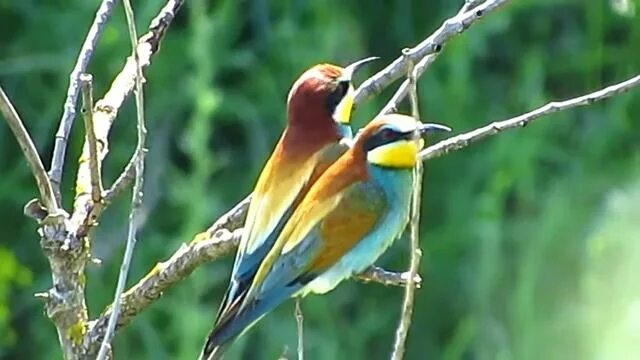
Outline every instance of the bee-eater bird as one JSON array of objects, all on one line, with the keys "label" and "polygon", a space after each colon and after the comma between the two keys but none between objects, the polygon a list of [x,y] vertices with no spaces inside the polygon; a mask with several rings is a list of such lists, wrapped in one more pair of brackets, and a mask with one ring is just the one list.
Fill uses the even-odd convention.
[{"label": "bee-eater bird", "polygon": [[408,116],[396,114],[380,116],[371,122],[358,134],[352,147],[327,169],[311,187],[302,201],[295,209],[281,231],[276,241],[260,264],[251,284],[241,302],[234,305],[220,317],[208,340],[208,344],[218,347],[223,347],[267,313],[290,297],[303,296],[311,292],[321,294],[332,290],[344,279],[361,272],[374,263],[378,258],[402,232],[408,222],[410,200],[413,187],[413,169],[423,142],[419,136],[434,130],[451,130],[446,126],[435,124],[423,124]]},{"label": "bee-eater bird", "polygon": [[[355,91],[352,82],[352,75],[365,64],[378,58],[370,57],[356,62],[343,68],[329,64],[321,64],[314,66],[302,74],[294,83],[287,97],[287,125],[272,154],[259,176],[251,198],[244,227],[244,232],[237,251],[229,285],[219,309],[216,324],[241,302],[259,265],[274,243],[280,231],[292,212],[302,199],[311,185],[348,147],[342,139],[352,139],[350,121]],[[201,359],[207,359],[217,346],[210,336],[201,353]]]}]

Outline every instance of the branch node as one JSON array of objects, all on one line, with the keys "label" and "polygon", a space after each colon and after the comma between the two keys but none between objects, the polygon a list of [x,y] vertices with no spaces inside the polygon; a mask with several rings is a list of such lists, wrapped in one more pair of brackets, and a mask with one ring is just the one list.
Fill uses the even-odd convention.
[{"label": "branch node", "polygon": [[[415,272],[413,279],[414,285],[415,283],[416,288],[421,288],[422,282],[423,280],[420,274],[416,273]],[[400,277],[405,283],[408,282],[411,276],[411,272],[406,272],[400,273]]]},{"label": "branch node", "polygon": [[26,203],[23,209],[24,215],[28,217],[32,218],[40,222],[46,217],[48,213],[46,208],[42,204],[38,198],[35,198]]}]

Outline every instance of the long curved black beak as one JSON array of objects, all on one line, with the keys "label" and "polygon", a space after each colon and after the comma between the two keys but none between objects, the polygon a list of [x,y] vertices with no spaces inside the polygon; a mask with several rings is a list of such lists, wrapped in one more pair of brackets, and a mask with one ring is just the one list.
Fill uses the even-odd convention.
[{"label": "long curved black beak", "polygon": [[351,64],[350,64],[344,68],[343,73],[341,77],[344,80],[348,80],[350,81],[354,73],[361,68],[366,64],[378,59],[380,58],[378,57],[369,57],[357,61]]},{"label": "long curved black beak", "polygon": [[451,128],[445,125],[433,123],[423,123],[418,126],[418,132],[419,130],[421,136],[425,136],[428,133],[438,131],[450,132]]}]

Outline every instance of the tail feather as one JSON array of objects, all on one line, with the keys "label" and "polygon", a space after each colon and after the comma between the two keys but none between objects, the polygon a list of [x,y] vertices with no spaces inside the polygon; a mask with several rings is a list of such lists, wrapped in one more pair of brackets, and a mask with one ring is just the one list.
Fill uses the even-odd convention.
[{"label": "tail feather", "polygon": [[200,355],[199,360],[221,360],[229,344],[217,345],[211,341],[211,338],[208,338],[206,343],[202,350]]},{"label": "tail feather", "polygon": [[236,338],[256,324],[264,315],[271,311],[288,298],[299,289],[299,286],[288,287],[277,292],[270,292],[269,296],[254,300],[242,307],[237,303],[230,306],[221,314],[214,328],[208,336],[200,356],[199,360],[213,360],[220,359],[226,349],[232,342]]}]

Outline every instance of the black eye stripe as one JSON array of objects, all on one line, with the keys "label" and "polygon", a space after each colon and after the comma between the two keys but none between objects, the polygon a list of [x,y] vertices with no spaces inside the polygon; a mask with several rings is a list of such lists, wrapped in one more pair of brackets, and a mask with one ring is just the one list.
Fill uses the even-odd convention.
[{"label": "black eye stripe", "polygon": [[332,115],[333,113],[340,102],[344,97],[348,91],[350,84],[348,81],[339,81],[336,86],[336,87],[329,95],[327,99],[327,108]]},{"label": "black eye stripe", "polygon": [[400,132],[396,130],[388,128],[382,128],[365,142],[364,147],[367,152],[381,146],[394,142],[401,140],[414,140],[413,132]]}]

